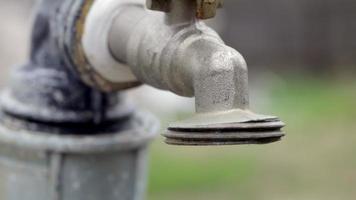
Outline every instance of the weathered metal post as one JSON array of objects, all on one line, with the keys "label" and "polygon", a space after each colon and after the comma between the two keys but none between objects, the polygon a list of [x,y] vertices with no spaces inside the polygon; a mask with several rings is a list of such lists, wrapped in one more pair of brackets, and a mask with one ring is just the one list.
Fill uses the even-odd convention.
[{"label": "weathered metal post", "polygon": [[0,154],[0,200],[143,200],[145,193],[148,143],[154,138],[158,130],[157,122],[151,115],[137,111],[127,103],[122,95],[116,92],[105,93],[85,85],[72,68],[72,64],[66,59],[58,41],[66,37],[60,33],[68,21],[64,21],[61,17],[75,17],[75,13],[69,13],[68,7],[81,9],[80,5],[70,5],[81,2],[76,0],[72,1],[64,0],[45,0],[39,3],[33,31],[31,55],[29,62],[14,71],[10,85],[3,93],[1,97]]}]

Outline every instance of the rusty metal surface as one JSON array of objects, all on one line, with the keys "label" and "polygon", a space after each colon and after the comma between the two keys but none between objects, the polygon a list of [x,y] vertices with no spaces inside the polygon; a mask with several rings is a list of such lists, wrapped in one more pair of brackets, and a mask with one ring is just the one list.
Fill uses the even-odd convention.
[{"label": "rusty metal surface", "polygon": [[80,67],[80,65],[75,64],[69,59],[68,54],[75,55],[69,48],[75,48],[77,43],[71,43],[79,29],[74,28],[69,25],[82,22],[81,20],[76,20],[87,8],[91,1],[85,0],[44,0],[40,2],[34,20],[31,42],[31,55],[28,62],[16,68],[11,75],[9,85],[5,91],[1,94],[1,108],[6,113],[28,119],[46,122],[57,123],[92,123],[99,124],[127,117],[134,109],[125,99],[125,97],[117,92],[105,92],[82,82],[80,78],[82,74],[76,71],[76,67]]},{"label": "rusty metal surface", "polygon": [[[196,17],[199,19],[207,19],[215,17],[217,9],[222,7],[223,5],[223,0],[189,0],[195,3],[195,9]],[[154,10],[166,12],[170,12],[172,10],[173,4],[178,0],[146,0],[146,5],[149,9]]]},{"label": "rusty metal surface", "polygon": [[201,19],[207,19],[215,17],[217,10],[217,9],[222,7],[223,5],[223,0],[197,0],[197,17]]},{"label": "rusty metal surface", "polygon": [[87,84],[101,91],[110,92],[131,88],[141,85],[141,83],[137,81],[125,82],[116,83],[102,77],[93,67],[83,49],[82,42],[86,19],[88,14],[93,6],[94,0],[64,0],[67,1],[59,6],[56,13],[49,18],[53,19],[51,23],[58,28],[57,33],[57,37],[58,43],[63,55],[65,55],[66,61],[69,63],[70,67],[76,70],[80,78]]}]

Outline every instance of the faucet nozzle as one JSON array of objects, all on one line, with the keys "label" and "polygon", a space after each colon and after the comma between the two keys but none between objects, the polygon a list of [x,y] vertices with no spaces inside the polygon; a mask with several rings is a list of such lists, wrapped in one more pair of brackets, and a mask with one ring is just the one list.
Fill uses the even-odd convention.
[{"label": "faucet nozzle", "polygon": [[[249,109],[248,74],[247,66],[243,57],[235,50],[218,41],[206,36],[201,38],[191,39],[186,40],[177,52],[181,59],[178,59],[176,66],[181,69],[176,69],[175,77],[176,83],[171,85],[180,85],[175,91],[184,91],[182,88],[186,87],[191,81],[192,89],[182,93],[195,95],[196,101],[196,114],[191,118],[171,124],[164,135],[167,139],[166,142],[170,144],[181,145],[221,145],[244,144],[262,144],[274,142],[280,140],[284,135],[280,129],[285,126],[277,117],[271,116],[267,116],[253,113]],[[179,76],[184,77],[190,77],[190,79],[178,78]]]}]

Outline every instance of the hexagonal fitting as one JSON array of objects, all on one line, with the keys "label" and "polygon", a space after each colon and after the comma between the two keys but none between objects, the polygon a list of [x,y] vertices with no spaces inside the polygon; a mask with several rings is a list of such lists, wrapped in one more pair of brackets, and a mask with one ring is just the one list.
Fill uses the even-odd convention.
[{"label": "hexagonal fitting", "polygon": [[222,7],[223,3],[223,0],[196,0],[197,2],[197,18],[202,19],[207,19],[215,17],[217,9]]},{"label": "hexagonal fitting", "polygon": [[[223,3],[223,0],[193,0],[191,1],[196,1],[196,17],[200,19],[207,19],[215,17],[217,9],[222,7]],[[148,9],[166,12],[169,12],[171,9],[171,2],[177,0],[148,0],[146,1],[147,7]]]}]

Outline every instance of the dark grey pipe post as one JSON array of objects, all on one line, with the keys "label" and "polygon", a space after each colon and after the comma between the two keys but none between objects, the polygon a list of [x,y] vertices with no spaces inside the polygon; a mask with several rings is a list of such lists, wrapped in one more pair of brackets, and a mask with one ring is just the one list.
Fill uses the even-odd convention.
[{"label": "dark grey pipe post", "polygon": [[[68,8],[80,8],[80,1],[64,0],[44,0],[39,3],[33,29],[31,55],[28,63],[14,70],[9,87],[3,91],[1,98],[0,151],[0,199],[6,200],[144,200],[146,180],[147,160],[147,145],[154,138],[158,128],[157,121],[150,115],[136,110],[126,102],[124,96],[115,92],[105,93],[83,84],[72,66],[72,62],[66,58],[67,49],[60,45],[61,41],[66,42],[69,37],[63,33],[69,18],[75,18],[75,14],[67,13]],[[75,33],[75,29],[68,31]]]}]

